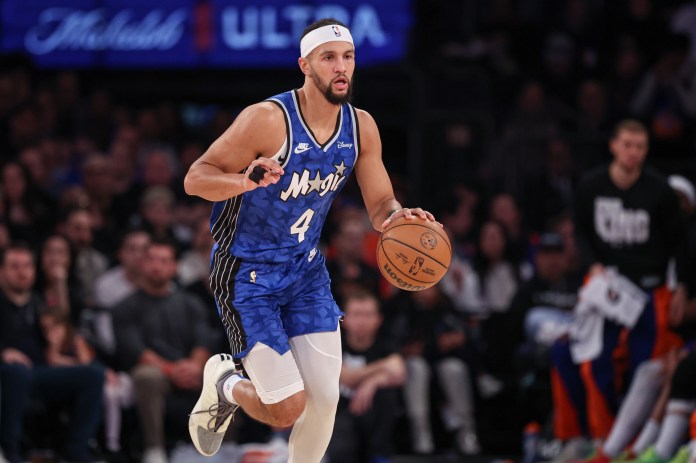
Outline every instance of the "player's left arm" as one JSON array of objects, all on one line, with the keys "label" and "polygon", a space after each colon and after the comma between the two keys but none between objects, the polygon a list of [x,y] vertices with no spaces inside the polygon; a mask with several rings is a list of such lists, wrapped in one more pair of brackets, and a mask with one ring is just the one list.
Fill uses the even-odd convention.
[{"label": "player's left arm", "polygon": [[417,216],[425,220],[436,221],[432,214],[420,208],[403,208],[395,198],[391,181],[382,160],[382,147],[378,129],[374,120],[370,114],[365,111],[356,109],[360,131],[360,142],[358,158],[355,167],[356,177],[373,227],[380,232],[394,219],[403,216],[409,219]]}]

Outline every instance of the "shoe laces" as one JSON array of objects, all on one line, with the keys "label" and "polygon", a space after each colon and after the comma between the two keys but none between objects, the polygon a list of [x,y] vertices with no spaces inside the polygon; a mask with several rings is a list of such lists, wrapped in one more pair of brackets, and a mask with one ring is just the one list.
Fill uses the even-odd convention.
[{"label": "shoe laces", "polygon": [[211,417],[208,422],[207,427],[209,431],[217,432],[220,427],[228,418],[231,415],[235,412],[238,406],[224,401],[220,401],[215,404],[211,405],[208,410],[204,410],[192,412],[189,416],[191,415],[203,413],[209,413]]}]

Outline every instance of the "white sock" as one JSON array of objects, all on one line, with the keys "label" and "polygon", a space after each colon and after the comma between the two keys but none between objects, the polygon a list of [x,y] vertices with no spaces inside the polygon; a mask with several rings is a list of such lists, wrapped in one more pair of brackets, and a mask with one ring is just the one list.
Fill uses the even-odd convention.
[{"label": "white sock", "polygon": [[239,405],[235,400],[233,394],[233,389],[236,384],[240,381],[246,379],[237,374],[232,374],[226,379],[225,379],[222,385],[222,393],[224,398],[229,402],[235,405]]}]

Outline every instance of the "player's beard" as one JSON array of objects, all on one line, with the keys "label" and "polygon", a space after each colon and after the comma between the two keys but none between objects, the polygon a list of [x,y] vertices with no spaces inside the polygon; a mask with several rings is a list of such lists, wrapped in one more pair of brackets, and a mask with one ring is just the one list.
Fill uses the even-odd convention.
[{"label": "player's beard", "polygon": [[[323,94],[328,102],[332,104],[337,105],[350,102],[352,99],[353,79],[349,79],[344,75],[336,77],[327,84],[324,84],[319,78],[317,74],[313,72],[312,75],[312,79],[315,85]],[[348,87],[346,93],[343,95],[339,95],[333,92],[331,85],[337,77],[344,77],[348,82]]]}]

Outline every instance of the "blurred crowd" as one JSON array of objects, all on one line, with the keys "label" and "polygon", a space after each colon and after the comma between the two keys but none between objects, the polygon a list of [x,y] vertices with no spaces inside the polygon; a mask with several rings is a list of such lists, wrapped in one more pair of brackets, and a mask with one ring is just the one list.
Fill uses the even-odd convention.
[{"label": "blurred crowd", "polygon": [[[346,314],[343,325],[345,374],[330,462],[385,461],[374,458],[397,452],[424,454],[453,451],[466,455],[519,452],[524,424],[539,424],[538,440],[526,463],[542,458],[581,459],[607,439],[614,416],[601,432],[582,425],[572,432],[559,432],[551,399],[554,365],[551,350],[566,335],[586,270],[575,235],[573,208],[579,178],[612,160],[607,144],[618,121],[629,117],[642,121],[651,133],[648,163],[660,171],[681,199],[689,261],[696,261],[693,216],[696,194],[690,181],[696,173],[696,3],[672,0],[537,0],[447,1],[415,1],[417,15],[409,64],[431,84],[422,96],[425,111],[415,117],[422,132],[420,181],[394,174],[397,197],[406,206],[425,206],[445,225],[453,243],[453,261],[447,276],[435,287],[415,293],[399,292],[380,276],[376,263],[377,233],[369,226],[355,181],[347,185],[328,217],[322,241],[337,301]],[[184,194],[182,180],[188,168],[234,120],[236,110],[218,109],[202,123],[190,124],[180,103],[133,104],[117,100],[96,82],[86,85],[78,71],[38,71],[22,56],[0,56],[0,280],[0,463],[39,459],[139,461],[161,463],[175,458],[177,444],[188,442],[187,415],[200,393],[203,364],[211,353],[230,351],[207,281],[212,240],[209,230],[210,203]],[[661,422],[670,401],[670,381],[694,355],[671,349],[662,360],[633,374],[644,378],[638,397],[665,396],[653,417],[617,415],[637,430]],[[231,443],[262,442],[281,449],[288,430],[267,428],[238,416],[227,438]],[[687,437],[683,431],[668,448],[655,463],[670,459]],[[617,386],[616,412],[633,385],[631,376]],[[696,403],[679,395],[676,409],[689,416]],[[646,446],[632,450],[634,458],[658,439],[654,425]],[[389,144],[394,132],[384,134],[386,159],[394,158]],[[602,450],[614,459],[627,443]],[[687,287],[689,304],[696,298],[695,288]],[[689,323],[689,311],[672,325]]]}]

